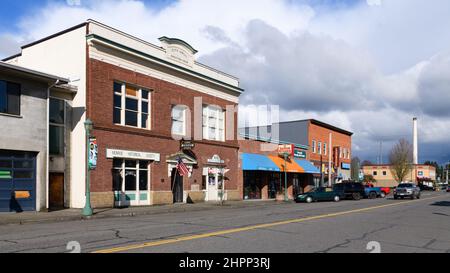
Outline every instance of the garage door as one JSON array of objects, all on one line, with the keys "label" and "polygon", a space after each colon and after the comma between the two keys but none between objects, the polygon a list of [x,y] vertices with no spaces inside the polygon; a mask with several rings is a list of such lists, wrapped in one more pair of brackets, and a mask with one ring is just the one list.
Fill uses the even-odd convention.
[{"label": "garage door", "polygon": [[35,211],[36,199],[36,153],[0,151],[0,212],[10,212]]}]

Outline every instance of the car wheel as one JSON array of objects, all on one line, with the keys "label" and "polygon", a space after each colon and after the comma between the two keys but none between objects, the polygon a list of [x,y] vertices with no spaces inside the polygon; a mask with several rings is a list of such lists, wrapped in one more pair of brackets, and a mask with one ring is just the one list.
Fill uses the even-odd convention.
[{"label": "car wheel", "polygon": [[356,200],[360,200],[361,198],[361,197],[360,193],[353,193],[352,196],[353,199]]},{"label": "car wheel", "polygon": [[312,203],[313,201],[312,197],[307,197],[306,200],[307,203]]},{"label": "car wheel", "polygon": [[386,197],[386,193],[385,192],[381,192],[380,196],[381,198],[385,198]]},{"label": "car wheel", "polygon": [[412,194],[410,198],[412,199],[410,200],[414,200],[416,198],[415,194]]},{"label": "car wheel", "polygon": [[375,192],[370,192],[369,195],[369,199],[376,199],[377,195]]},{"label": "car wheel", "polygon": [[340,197],[339,196],[335,196],[334,199],[335,202],[339,202],[340,201]]},{"label": "car wheel", "polygon": [[420,193],[417,195],[417,199],[420,199],[421,194]]},{"label": "car wheel", "polygon": [[396,196],[394,196],[394,199],[397,200],[399,198]]}]

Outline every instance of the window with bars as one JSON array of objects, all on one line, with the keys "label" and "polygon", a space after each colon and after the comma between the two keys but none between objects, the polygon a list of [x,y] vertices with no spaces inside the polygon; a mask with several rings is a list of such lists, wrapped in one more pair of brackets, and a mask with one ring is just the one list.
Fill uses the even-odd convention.
[{"label": "window with bars", "polygon": [[146,129],[150,129],[150,91],[145,89],[139,88],[122,83],[114,82],[114,107],[113,120],[114,124],[134,127]]},{"label": "window with bars", "polygon": [[225,141],[225,111],[219,107],[215,106],[203,106],[203,138],[207,140]]}]

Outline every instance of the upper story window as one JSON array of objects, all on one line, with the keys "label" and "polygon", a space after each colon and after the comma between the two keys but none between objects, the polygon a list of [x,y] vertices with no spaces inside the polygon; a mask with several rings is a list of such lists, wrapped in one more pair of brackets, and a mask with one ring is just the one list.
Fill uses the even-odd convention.
[{"label": "upper story window", "polygon": [[185,136],[186,134],[186,106],[182,105],[177,105],[172,108],[172,134],[174,135],[178,135]]},{"label": "upper story window", "polygon": [[318,154],[322,154],[322,142],[318,142]]},{"label": "upper story window", "polygon": [[113,122],[120,125],[148,129],[150,129],[150,91],[144,89],[131,86],[127,84],[114,82],[114,107]]},{"label": "upper story window", "polygon": [[314,139],[312,142],[312,152],[315,153],[316,153],[316,142]]},{"label": "upper story window", "polygon": [[207,140],[225,141],[225,112],[220,107],[212,106],[203,106],[203,138]]},{"label": "upper story window", "polygon": [[20,102],[21,88],[20,84],[4,81],[0,81],[0,113],[4,113],[14,115],[20,115]]},{"label": "upper story window", "polygon": [[327,143],[323,143],[323,154],[326,155],[327,155]]},{"label": "upper story window", "polygon": [[60,99],[50,98],[49,111],[49,153],[52,155],[64,155],[65,141],[65,101]]},{"label": "upper story window", "polygon": [[373,171],[373,176],[377,176],[377,171]]}]

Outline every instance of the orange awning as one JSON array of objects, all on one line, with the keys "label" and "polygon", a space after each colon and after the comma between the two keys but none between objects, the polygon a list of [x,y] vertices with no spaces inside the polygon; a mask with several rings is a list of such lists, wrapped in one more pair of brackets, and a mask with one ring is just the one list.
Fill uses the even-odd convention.
[{"label": "orange awning", "polygon": [[[305,170],[296,163],[294,159],[291,158],[286,161],[286,168],[286,172],[297,173],[305,173]],[[285,170],[284,168],[285,164],[284,158],[282,158],[278,156],[268,156],[280,169],[281,172],[284,172]]]}]

